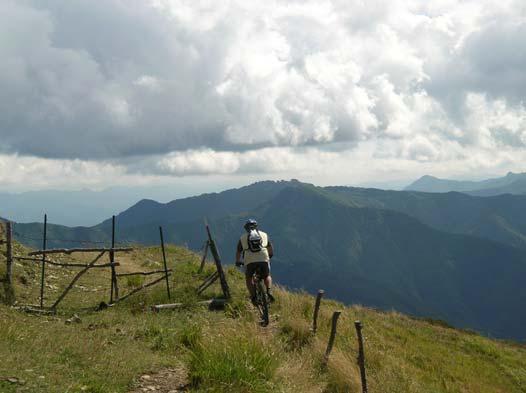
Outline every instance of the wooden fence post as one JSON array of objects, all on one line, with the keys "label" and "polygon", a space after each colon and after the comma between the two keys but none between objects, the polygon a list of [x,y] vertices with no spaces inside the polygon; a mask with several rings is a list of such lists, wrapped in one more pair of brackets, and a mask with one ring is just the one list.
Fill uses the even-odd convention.
[{"label": "wooden fence post", "polygon": [[8,221],[6,224],[6,271],[5,294],[5,300],[7,304],[13,304],[15,301],[15,295],[13,283],[13,269],[12,234],[12,223]]},{"label": "wooden fence post", "polygon": [[330,336],[329,340],[325,354],[324,359],[325,364],[329,363],[328,362],[329,356],[332,350],[334,343],[336,335],[337,327],[337,323],[339,318],[341,314],[341,311],[335,311],[333,314],[331,328]]},{"label": "wooden fence post", "polygon": [[226,299],[230,299],[230,292],[222,266],[220,256],[215,242],[212,237],[210,229],[208,225],[206,225],[206,229],[209,241],[210,246],[210,250],[213,256],[216,266],[217,272],[219,276],[220,282],[222,288],[223,294]]},{"label": "wooden fence post", "polygon": [[117,301],[119,298],[119,291],[114,261],[115,235],[115,214],[112,217],[112,236],[111,249],[109,255],[110,262],[111,266],[111,283],[110,304],[113,304],[114,294]]},{"label": "wooden fence post", "polygon": [[[47,253],[43,253],[42,255],[41,268],[41,278],[40,299],[40,308],[44,308],[44,292],[45,276],[46,254]],[[47,246],[47,214],[45,214],[44,218],[43,239],[43,248],[42,246],[43,251],[45,251]]]},{"label": "wooden fence post", "polygon": [[13,263],[12,248],[12,222],[6,222],[6,277],[7,283],[12,287],[12,272],[13,266],[12,268]]},{"label": "wooden fence post", "polygon": [[198,273],[201,273],[203,270],[205,265],[206,259],[208,252],[209,244],[209,240],[206,240],[204,247],[203,255],[202,258],[199,270],[198,269]]},{"label": "wooden fence post", "polygon": [[362,389],[362,393],[368,393],[367,382],[366,378],[365,365],[365,361],[364,348],[362,332],[362,325],[360,321],[355,321],[355,326],[357,334],[358,339],[359,351],[358,357],[357,359],[360,370],[361,378]]},{"label": "wooden fence post", "polygon": [[160,226],[159,228],[161,245],[163,258],[164,268],[166,280],[166,284],[168,299],[171,299],[170,289],[169,282],[169,278],[167,264],[165,250],[164,240],[162,227]]},{"label": "wooden fence post", "polygon": [[313,316],[313,321],[311,331],[315,334],[317,330],[317,322],[319,310],[320,308],[321,300],[324,294],[324,290],[320,289],[318,292],[315,303],[314,311]]}]

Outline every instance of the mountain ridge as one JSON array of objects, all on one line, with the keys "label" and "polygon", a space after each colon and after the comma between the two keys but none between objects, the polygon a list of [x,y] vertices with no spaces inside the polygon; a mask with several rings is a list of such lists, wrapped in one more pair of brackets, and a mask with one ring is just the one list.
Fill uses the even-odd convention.
[{"label": "mountain ridge", "polygon": [[[275,240],[277,250],[273,270],[278,281],[292,288],[303,288],[311,292],[322,286],[332,286],[336,298],[349,303],[357,302],[385,309],[395,309],[415,315],[444,319],[456,326],[475,328],[487,334],[524,340],[520,325],[526,324],[519,302],[524,295],[524,288],[517,278],[526,276],[525,251],[520,248],[463,233],[457,234],[436,229],[410,214],[394,209],[397,202],[410,208],[416,205],[409,197],[422,201],[422,211],[430,202],[439,213],[443,207],[434,200],[435,195],[415,192],[385,192],[380,190],[323,188],[297,182],[266,182],[210,196],[191,198],[182,202],[178,200],[161,205],[149,200],[136,204],[135,209],[144,205],[159,209],[154,215],[142,214],[149,219],[140,221],[141,211],[132,211],[117,217],[117,244],[127,241],[150,245],[158,244],[158,226],[163,225],[166,241],[200,249],[205,239],[203,228],[203,211],[214,211],[217,201],[221,204],[221,213],[208,218],[226,264],[233,262],[236,244],[246,218],[254,216]],[[108,241],[110,228],[107,221],[91,228],[48,227],[50,237],[74,238],[81,239],[85,236],[94,241]],[[456,193],[439,195],[447,201],[451,196],[468,201],[478,200],[487,203],[493,200]],[[522,196],[505,196],[521,202]],[[481,310],[477,299],[486,306],[488,310]],[[26,227],[22,224],[16,227],[23,233]],[[470,277],[478,277],[480,283],[474,283]],[[487,297],[488,287],[495,298]],[[255,190],[266,189],[264,196]],[[494,197],[498,201],[504,197]]]},{"label": "mountain ridge", "polygon": [[507,193],[516,194],[522,194],[526,193],[526,173],[518,173],[508,172],[506,176],[477,181],[456,180],[444,179],[439,178],[429,175],[425,175],[416,180],[412,183],[404,188],[404,191],[439,192],[449,192],[453,191],[466,193],[471,195],[486,196],[498,195]]}]

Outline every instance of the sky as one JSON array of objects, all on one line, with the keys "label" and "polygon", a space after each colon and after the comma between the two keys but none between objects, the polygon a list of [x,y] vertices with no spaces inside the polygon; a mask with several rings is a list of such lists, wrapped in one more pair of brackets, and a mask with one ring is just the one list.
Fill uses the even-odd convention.
[{"label": "sky", "polygon": [[117,186],[183,185],[188,188],[217,190],[264,179],[298,179],[316,184],[403,185],[427,173],[440,177],[477,179],[524,171],[526,134],[526,3],[522,0],[447,0],[419,1],[305,0],[299,1],[65,0],[0,0],[0,188],[3,192],[48,189],[100,189]]}]

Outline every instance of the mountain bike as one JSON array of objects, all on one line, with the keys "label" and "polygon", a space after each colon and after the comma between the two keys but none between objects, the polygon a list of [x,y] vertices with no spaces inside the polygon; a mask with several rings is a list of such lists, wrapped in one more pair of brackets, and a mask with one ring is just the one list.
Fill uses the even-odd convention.
[{"label": "mountain bike", "polygon": [[[270,302],[268,298],[267,293],[265,289],[264,279],[263,279],[259,268],[257,268],[252,277],[252,282],[255,288],[255,302],[254,304],[258,310],[261,320],[261,325],[266,327],[269,323],[269,306]],[[244,266],[243,262],[240,266]]]}]

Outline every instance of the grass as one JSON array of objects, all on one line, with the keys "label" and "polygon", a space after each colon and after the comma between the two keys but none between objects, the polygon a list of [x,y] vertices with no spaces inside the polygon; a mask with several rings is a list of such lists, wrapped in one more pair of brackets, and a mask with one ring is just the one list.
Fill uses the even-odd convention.
[{"label": "grass", "polygon": [[[170,267],[176,270],[171,279],[172,301],[186,303],[181,310],[156,313],[150,312],[149,305],[167,302],[164,282],[137,294],[118,305],[100,312],[94,312],[92,307],[109,297],[109,270],[93,269],[81,279],[59,307],[57,316],[39,316],[26,314],[6,306],[0,307],[0,392],[130,392],[141,375],[172,367],[185,367],[188,373],[188,390],[199,392],[358,392],[360,384],[355,360],[357,355],[356,335],[353,322],[358,319],[363,322],[368,379],[370,392],[526,392],[526,349],[521,345],[492,340],[470,333],[453,329],[439,322],[413,319],[395,312],[379,312],[359,306],[347,307],[330,300],[323,300],[315,337],[310,330],[314,297],[276,288],[277,302],[271,306],[271,326],[264,328],[258,326],[255,310],[247,303],[242,273],[232,268],[226,270],[233,298],[224,311],[209,311],[195,303],[219,294],[219,285],[214,285],[199,297],[194,290],[214,268],[208,265],[203,273],[197,273],[200,258],[187,250],[168,245],[167,252]],[[38,302],[39,269],[36,265],[16,263],[15,268],[15,289],[19,303],[34,304]],[[160,250],[150,246],[119,257],[119,273],[159,268]],[[75,272],[49,266],[46,282],[46,304],[51,304]],[[327,365],[323,367],[322,360],[329,333],[331,315],[334,310],[342,310],[335,347]],[[121,295],[152,278],[141,281],[120,279]],[[80,323],[65,323],[75,312],[81,318]],[[20,254],[28,251],[18,244],[15,251]],[[24,383],[10,383],[6,378],[16,378]],[[88,261],[94,255],[86,255],[78,259]],[[5,265],[0,255],[0,268]]]},{"label": "grass", "polygon": [[279,361],[271,345],[266,345],[260,337],[252,324],[248,329],[244,329],[242,336],[235,328],[222,329],[220,336],[210,337],[200,343],[193,352],[189,367],[192,378],[192,384],[198,391],[219,392],[231,392],[235,391],[261,393],[275,391],[274,377]]}]

